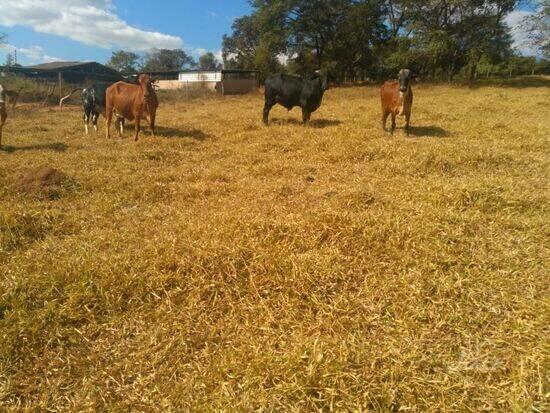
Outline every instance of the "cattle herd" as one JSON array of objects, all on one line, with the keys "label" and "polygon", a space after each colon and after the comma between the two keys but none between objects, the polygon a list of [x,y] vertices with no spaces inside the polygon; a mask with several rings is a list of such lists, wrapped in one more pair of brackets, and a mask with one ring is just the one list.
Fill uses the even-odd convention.
[{"label": "cattle herd", "polygon": [[[155,81],[148,74],[141,74],[135,83],[119,82],[113,84],[97,83],[83,89],[76,89],[60,100],[60,105],[74,93],[81,91],[84,113],[83,117],[86,135],[90,119],[96,132],[98,131],[97,123],[100,113],[106,117],[106,137],[110,139],[110,132],[113,116],[115,117],[115,125],[121,137],[124,131],[125,120],[134,121],[135,125],[134,140],[138,140],[142,119],[146,119],[154,137],[156,113],[158,106],[158,101],[155,90]],[[270,109],[278,103],[289,110],[298,106],[302,109],[302,117],[304,125],[308,123],[312,114],[320,107],[324,93],[329,87],[329,78],[326,72],[318,71],[309,79],[283,74],[278,74],[268,77],[265,82],[265,103],[263,111],[263,122],[268,126]],[[413,95],[411,84],[414,77],[408,69],[401,69],[397,80],[386,81],[381,88],[382,118],[382,126],[385,131],[387,119],[391,114],[391,124],[390,133],[393,134],[396,126],[396,116],[405,116],[407,135],[409,131]],[[9,97],[13,108],[19,96],[18,92],[7,90],[0,83],[0,148],[2,144],[2,129],[8,116],[6,105]]]}]

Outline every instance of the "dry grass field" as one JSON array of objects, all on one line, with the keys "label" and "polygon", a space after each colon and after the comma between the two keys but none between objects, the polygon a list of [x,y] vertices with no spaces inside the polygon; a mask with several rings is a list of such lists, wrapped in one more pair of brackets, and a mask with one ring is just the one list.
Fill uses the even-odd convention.
[{"label": "dry grass field", "polygon": [[[80,110],[19,110],[4,127],[4,149],[0,151],[0,411],[267,411],[548,412],[550,359],[549,196],[550,78],[532,78],[475,88],[416,85],[412,135],[407,139],[400,128],[392,139],[380,131],[378,87],[330,89],[309,127],[299,126],[300,112],[274,108],[269,129],[261,124],[262,95],[205,99],[161,104],[158,119],[160,137],[153,138],[146,132],[136,144],[127,132],[125,139],[105,140],[103,117],[99,135],[84,136]],[[22,184],[21,176],[40,165],[58,169],[68,176],[60,185],[34,190]]]}]

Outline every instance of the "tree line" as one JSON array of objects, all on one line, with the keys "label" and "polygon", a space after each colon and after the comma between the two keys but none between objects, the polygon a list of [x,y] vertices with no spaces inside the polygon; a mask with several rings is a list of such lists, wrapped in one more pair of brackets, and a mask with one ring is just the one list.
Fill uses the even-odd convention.
[{"label": "tree line", "polygon": [[155,72],[176,71],[186,69],[217,70],[222,68],[222,63],[218,61],[212,52],[208,52],[201,55],[197,61],[182,49],[152,49],[151,51],[142,55],[132,52],[121,50],[113,52],[111,57],[106,65],[123,73],[146,72]]},{"label": "tree line", "polygon": [[[121,50],[114,51],[106,64],[110,67],[123,73],[133,73],[142,71],[147,72],[153,72],[176,71],[184,69],[216,70],[221,69],[223,65],[212,52],[207,52],[201,55],[197,61],[182,49],[153,49],[143,55],[138,54],[134,52]],[[4,66],[8,67],[13,66],[20,66],[14,57],[16,52],[12,53],[6,53],[6,57]],[[0,48],[7,43],[7,35],[0,32]]]},{"label": "tree line", "polygon": [[[395,74],[401,68],[406,67],[425,78],[452,80],[458,76],[473,82],[479,77],[519,75],[541,73],[550,74],[550,0],[284,0],[249,0],[253,12],[235,20],[232,26],[232,34],[223,36],[222,45],[223,67],[230,69],[247,69],[260,70],[264,76],[270,73],[284,72],[308,75],[317,69],[326,69],[339,82],[386,78]],[[144,71],[149,72],[174,71],[185,69],[213,70],[223,68],[212,52],[204,53],[197,61],[182,49],[154,49],[144,55],[122,50],[113,52],[107,65],[124,73]],[[539,58],[523,56],[513,49],[511,31],[505,21],[506,17],[520,6],[529,4],[537,10],[521,23],[528,36],[528,43],[537,50]],[[0,46],[7,37],[0,33]],[[11,66],[9,53],[6,64]]]},{"label": "tree line", "polygon": [[[516,0],[250,0],[253,12],[235,20],[231,34],[223,37],[223,50],[224,65],[229,68],[260,69],[264,74],[284,71],[306,75],[319,68],[327,69],[339,81],[385,78],[394,74],[401,68],[408,67],[421,76],[452,81],[457,75],[474,82],[478,76],[500,74],[525,74],[550,69],[548,61],[521,56],[512,49],[511,28],[505,24],[506,17],[522,3]],[[524,23],[531,29],[531,39],[545,58],[549,58],[548,42],[549,34],[548,8],[549,0],[543,0],[537,14]]]}]

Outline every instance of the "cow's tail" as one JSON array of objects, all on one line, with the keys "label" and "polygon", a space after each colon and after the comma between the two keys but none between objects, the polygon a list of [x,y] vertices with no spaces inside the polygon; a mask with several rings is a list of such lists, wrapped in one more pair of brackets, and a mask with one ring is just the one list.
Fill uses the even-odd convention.
[{"label": "cow's tail", "polygon": [[80,88],[75,88],[67,95],[61,98],[59,103],[59,107],[60,111],[61,111],[63,107],[63,103],[68,99],[74,94],[79,91],[83,92],[81,91],[84,89]]}]

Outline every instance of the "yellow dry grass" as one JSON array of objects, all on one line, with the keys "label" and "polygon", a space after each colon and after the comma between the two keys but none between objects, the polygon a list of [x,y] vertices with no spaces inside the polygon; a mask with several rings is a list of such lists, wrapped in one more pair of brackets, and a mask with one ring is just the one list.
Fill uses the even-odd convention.
[{"label": "yellow dry grass", "polygon": [[[309,128],[299,126],[300,112],[274,108],[271,128],[261,125],[261,95],[197,100],[161,105],[158,118],[160,136],[107,141],[103,135],[84,137],[80,109],[21,111],[7,120],[0,160],[0,410],[15,411],[407,411],[416,412],[549,411],[549,190],[550,80],[541,78],[471,89],[423,85],[416,86],[412,137],[406,138],[400,128],[393,139],[381,133],[377,87],[331,89]],[[52,197],[18,193],[16,182],[27,170],[44,165],[59,169],[74,180]]]}]

